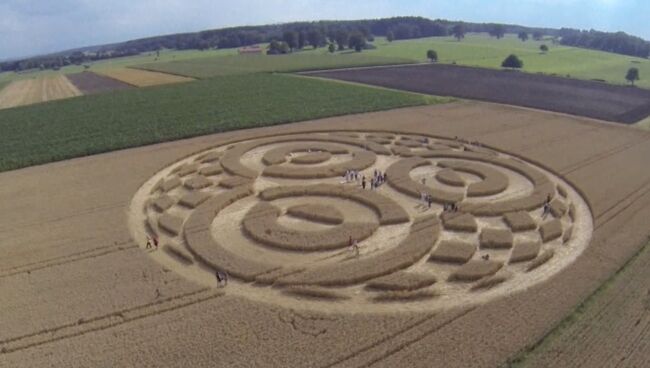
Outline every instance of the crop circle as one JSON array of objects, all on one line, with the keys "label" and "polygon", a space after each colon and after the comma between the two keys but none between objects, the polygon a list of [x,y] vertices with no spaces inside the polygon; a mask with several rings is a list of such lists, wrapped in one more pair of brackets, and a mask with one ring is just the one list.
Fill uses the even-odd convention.
[{"label": "crop circle", "polygon": [[324,308],[343,311],[429,310],[479,302],[521,290],[543,281],[571,264],[587,246],[594,226],[587,203],[572,186],[556,174],[523,159],[473,142],[393,132],[345,132],[292,134],[264,137],[218,146],[182,159],[158,172],[141,187],[132,200],[129,222],[133,237],[145,246],[147,237],[155,237],[163,248],[149,254],[166,267],[200,283],[215,286],[214,272],[226,271],[232,277],[226,292],[257,300],[303,308]]}]

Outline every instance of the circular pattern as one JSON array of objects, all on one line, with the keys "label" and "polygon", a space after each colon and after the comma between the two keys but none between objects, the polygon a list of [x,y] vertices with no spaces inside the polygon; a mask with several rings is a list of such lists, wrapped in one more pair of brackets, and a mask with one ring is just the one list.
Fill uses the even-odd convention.
[{"label": "circular pattern", "polygon": [[226,271],[233,277],[227,292],[269,302],[318,308],[347,310],[361,304],[365,310],[418,309],[442,308],[484,300],[513,292],[542,281],[569,265],[588,245],[592,230],[592,218],[584,199],[564,180],[550,172],[514,156],[473,143],[456,140],[381,132],[321,132],[306,134],[291,134],[255,139],[217,147],[181,160],[157,173],[139,189],[133,199],[129,221],[134,238],[145,245],[147,237],[158,237],[164,251],[150,253],[155,259],[184,276],[214,286],[213,272]]}]

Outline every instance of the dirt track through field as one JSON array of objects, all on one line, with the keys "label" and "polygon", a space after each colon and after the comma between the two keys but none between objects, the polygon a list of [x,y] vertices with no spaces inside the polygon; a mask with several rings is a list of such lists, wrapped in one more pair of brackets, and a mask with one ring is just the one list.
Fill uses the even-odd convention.
[{"label": "dirt track through field", "polygon": [[441,96],[452,96],[541,109],[629,124],[639,121],[650,115],[650,90],[610,85],[602,83],[516,72],[448,65],[421,64],[413,66],[358,68],[349,70],[322,71],[302,73],[306,75],[336,79]]},{"label": "dirt track through field", "polygon": [[79,96],[83,94],[63,75],[59,75],[54,77],[45,77],[34,79],[26,79],[13,82],[0,91],[0,108],[8,108],[44,102],[54,100]]},{"label": "dirt track through field", "polygon": [[[0,367],[78,366],[332,366],[495,367],[520,351],[536,343],[645,244],[650,231],[650,171],[646,169],[650,148],[650,134],[632,128],[549,113],[472,101],[324,119],[317,121],[213,135],[65,161],[0,174],[0,297]],[[225,289],[207,285],[159,262],[168,251],[146,249],[140,238],[133,239],[128,223],[133,197],[151,177],[175,168],[178,161],[214,147],[227,147],[232,142],[300,132],[343,130],[353,127],[355,131],[379,131],[452,138],[456,136],[521,157],[530,167],[551,170],[586,200],[595,222],[591,242],[576,260],[547,278],[515,293],[482,299],[480,303],[426,312],[407,301],[392,301],[382,310],[339,308],[351,300],[317,300],[293,295],[294,304],[260,301],[240,291],[241,282],[235,275]],[[618,341],[637,341],[628,345],[630,364],[650,359],[640,343],[648,340],[648,329],[624,328],[630,319],[612,319],[616,310],[638,311],[638,301],[618,297],[615,305],[602,304],[607,321],[623,321],[615,334],[598,334],[598,344],[587,344],[582,356],[599,353],[601,346],[619,347]],[[185,175],[170,193],[203,183],[200,179],[191,180],[197,169],[219,178],[224,169],[241,170],[237,161],[226,158],[225,167],[182,167],[177,172]],[[264,150],[256,148],[241,156],[244,167],[263,168]],[[503,170],[514,189],[527,187],[526,181]],[[478,218],[479,227],[491,224],[507,227],[497,219]],[[400,138],[393,146],[406,147],[417,144],[417,140]],[[226,211],[234,215],[248,207],[243,201]],[[576,362],[572,355],[561,354],[554,362]],[[459,171],[458,177],[473,184],[478,178]],[[418,166],[409,176],[417,180],[425,168]],[[173,215],[191,210],[173,205]],[[263,177],[259,189],[277,179]],[[377,153],[379,164],[392,161]],[[210,236],[231,236],[231,229]],[[301,307],[300,300],[320,307]],[[638,285],[644,280],[636,276],[630,283]],[[201,158],[205,160],[223,160],[215,155]],[[291,227],[293,218],[278,222]],[[227,220],[218,216],[215,222],[226,225]],[[285,198],[277,206],[288,204],[294,199]],[[408,197],[394,196],[399,201],[409,201]],[[335,205],[338,198],[322,204]],[[578,340],[571,349],[580,349]],[[316,224],[314,228],[332,226]]]}]

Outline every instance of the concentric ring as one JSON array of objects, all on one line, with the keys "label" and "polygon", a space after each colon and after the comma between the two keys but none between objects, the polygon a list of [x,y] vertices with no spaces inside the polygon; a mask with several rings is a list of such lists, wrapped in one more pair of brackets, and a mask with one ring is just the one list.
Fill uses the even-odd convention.
[{"label": "concentric ring", "polygon": [[348,309],[359,304],[370,310],[442,308],[499,297],[543,281],[571,264],[589,243],[593,226],[590,211],[584,199],[565,180],[543,168],[503,152],[455,140],[393,132],[358,132],[291,134],[260,138],[219,146],[181,160],[157,173],[139,189],[133,200],[129,220],[134,238],[145,245],[147,236],[159,238],[163,251],[150,253],[158,261],[186,277],[214,286],[213,271],[226,271],[234,278],[226,291],[257,300],[310,308]]}]

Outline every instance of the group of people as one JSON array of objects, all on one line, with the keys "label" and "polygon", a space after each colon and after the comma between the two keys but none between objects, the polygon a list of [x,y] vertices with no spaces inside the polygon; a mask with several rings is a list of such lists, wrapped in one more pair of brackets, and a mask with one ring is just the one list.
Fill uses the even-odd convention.
[{"label": "group of people", "polygon": [[455,202],[453,203],[445,203],[443,206],[443,212],[458,212],[458,207],[456,203]]},{"label": "group of people", "polygon": [[[346,170],[344,177],[344,183],[356,182],[360,183],[360,185],[364,190],[368,186],[368,182],[365,175],[361,174],[358,170]],[[387,178],[387,174],[375,169],[372,177],[369,181],[370,189],[373,190],[377,188],[381,185],[386,182]]]},{"label": "group of people", "polygon": [[360,174],[358,170],[346,170],[344,177],[345,182],[348,183],[358,181]]},{"label": "group of people", "polygon": [[159,243],[157,238],[154,236],[152,237],[147,237],[146,249],[150,249],[154,246],[157,251]]},{"label": "group of people", "polygon": [[[424,206],[428,207],[430,209],[434,200],[432,195],[425,192],[420,192],[420,200],[423,202]],[[457,203],[453,202],[451,203],[444,203],[443,206],[443,212],[456,212],[458,211],[458,207]]]},{"label": "group of people", "polygon": [[424,192],[421,192],[420,195],[420,200],[424,203],[422,204],[430,209],[432,205],[433,201],[433,198],[431,194],[428,194]]},{"label": "group of people", "polygon": [[482,145],[479,141],[474,141],[466,140],[457,136],[455,136],[454,140],[458,142],[474,146],[479,147],[483,146]]}]

